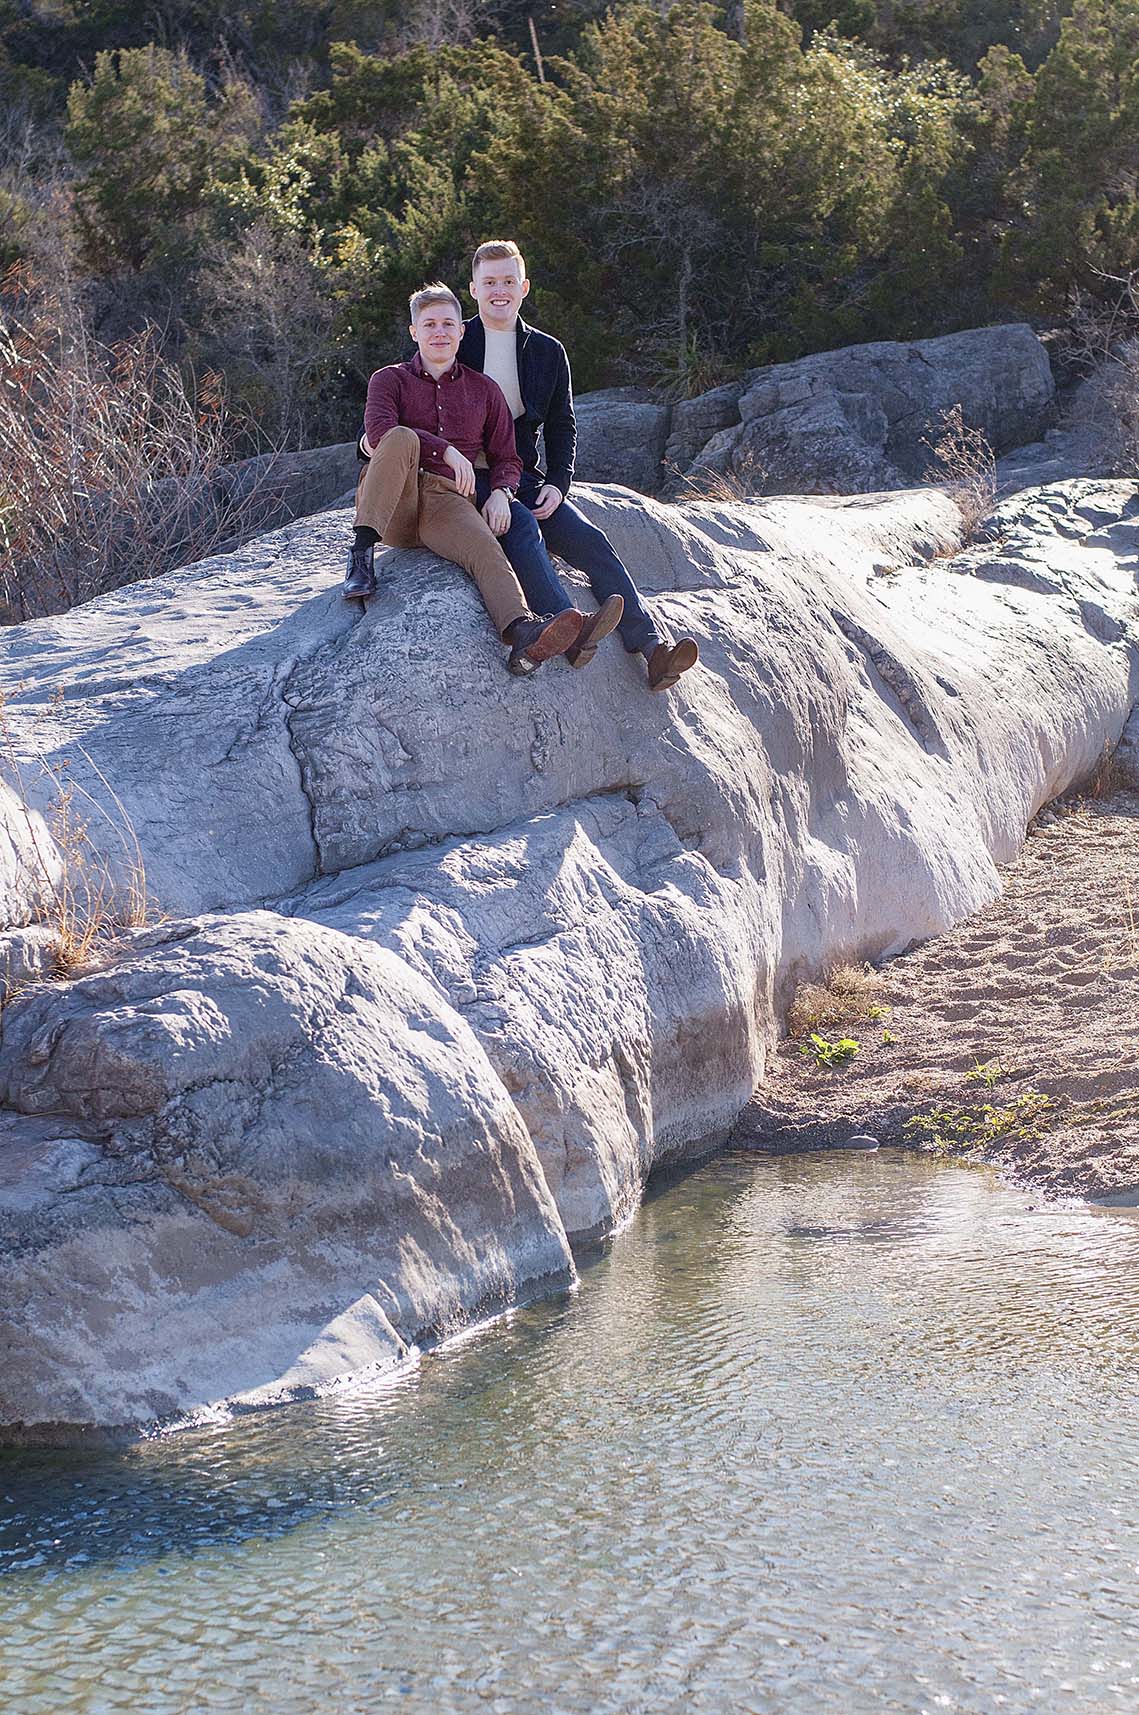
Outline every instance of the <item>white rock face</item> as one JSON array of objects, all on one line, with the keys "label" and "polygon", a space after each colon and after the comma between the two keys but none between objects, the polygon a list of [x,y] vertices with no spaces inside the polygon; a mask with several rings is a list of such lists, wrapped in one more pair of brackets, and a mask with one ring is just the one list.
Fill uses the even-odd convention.
[{"label": "white rock face", "polygon": [[27,774],[11,756],[0,760],[0,1006],[31,980],[50,974],[55,966],[59,914],[56,904],[63,875],[63,859],[43,815],[27,802]]},{"label": "white rock face", "polygon": [[4,1363],[0,1366],[1,1421],[114,1426],[197,1415],[216,1402],[266,1403],[392,1364],[414,1339],[438,1338],[513,1302],[522,1286],[568,1284],[573,1272],[564,1232],[526,1130],[470,1029],[427,982],[381,947],[350,941],[336,931],[259,912],[193,920],[134,935],[121,963],[65,986],[44,987],[6,1016],[0,1063],[4,1123],[0,1241],[5,1259]]},{"label": "white rock face", "polygon": [[[610,641],[584,673],[555,662],[527,681],[512,680],[475,593],[458,571],[418,551],[383,555],[380,593],[362,617],[336,591],[349,515],[329,514],[172,577],[3,635],[13,743],[31,752],[45,740],[44,700],[62,685],[48,745],[94,795],[109,780],[137,832],[154,898],[175,920],[128,939],[110,968],[33,992],[4,1012],[0,1065],[3,1350],[0,1415],[10,1439],[179,1418],[325,1386],[398,1360],[407,1347],[571,1272],[567,1240],[610,1231],[633,1210],[652,1166],[717,1146],[759,1080],[780,1006],[797,978],[841,958],[881,957],[937,932],[992,897],[1035,809],[1092,768],[1136,701],[1136,506],[1133,484],[1075,482],[1008,502],[995,539],[951,559],[956,511],[936,492],[671,509],[619,489],[583,490],[582,503],[607,531],[672,630],[698,638],[702,663],[665,697],[648,693],[643,664]],[[103,840],[110,863],[122,847],[109,808]]]},{"label": "white rock face", "polygon": [[54,839],[41,813],[28,804],[27,793],[38,782],[39,770],[18,771],[10,765],[3,771],[12,777],[10,782],[0,774],[0,930],[30,924],[47,911],[54,887],[58,884],[62,871],[61,858]]}]

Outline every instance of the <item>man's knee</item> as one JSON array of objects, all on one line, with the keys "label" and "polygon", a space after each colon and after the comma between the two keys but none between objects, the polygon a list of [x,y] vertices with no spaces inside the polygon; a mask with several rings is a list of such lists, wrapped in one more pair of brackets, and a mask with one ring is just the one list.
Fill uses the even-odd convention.
[{"label": "man's knee", "polygon": [[383,447],[390,456],[401,451],[410,455],[413,451],[418,462],[420,447],[419,438],[415,430],[403,425],[395,425],[383,433],[373,451],[373,457]]},{"label": "man's knee", "polygon": [[541,538],[540,524],[529,508],[517,500],[510,502],[510,515],[511,521],[509,533],[512,540],[520,545],[536,544]]},{"label": "man's knee", "polygon": [[594,553],[611,555],[616,558],[616,551],[606,533],[598,526],[579,513],[574,520],[574,530],[579,539]]},{"label": "man's knee", "polygon": [[626,571],[607,534],[579,513],[559,520],[559,514],[565,510],[564,502],[548,522],[544,535],[548,549],[587,574],[603,569],[620,574]]}]

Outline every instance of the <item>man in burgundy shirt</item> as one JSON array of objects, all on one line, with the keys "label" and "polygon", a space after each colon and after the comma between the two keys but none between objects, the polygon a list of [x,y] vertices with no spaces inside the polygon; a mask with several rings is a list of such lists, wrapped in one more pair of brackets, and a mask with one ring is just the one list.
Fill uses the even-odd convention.
[{"label": "man in burgundy shirt", "polygon": [[[424,546],[462,566],[473,577],[500,636],[510,645],[510,666],[516,671],[561,653],[578,639],[584,616],[572,608],[545,620],[533,616],[496,536],[509,528],[512,493],[521,475],[512,419],[502,392],[493,381],[455,361],[463,329],[461,305],[449,288],[433,283],[411,296],[411,332],[419,350],[413,359],[376,371],[370,379],[365,414],[365,448],[371,455],[358,486],[355,536],[344,586],[345,597],[366,597],[375,592],[374,551],[378,542],[397,547]],[[485,458],[492,489],[481,513],[475,503],[475,460]]]}]

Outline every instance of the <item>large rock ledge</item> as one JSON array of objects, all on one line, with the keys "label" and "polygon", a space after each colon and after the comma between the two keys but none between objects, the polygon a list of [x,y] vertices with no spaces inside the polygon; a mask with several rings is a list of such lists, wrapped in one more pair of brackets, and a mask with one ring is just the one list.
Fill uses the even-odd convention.
[{"label": "large rock ledge", "polygon": [[[239,552],[3,636],[8,739],[34,810],[48,809],[53,769],[98,803],[89,831],[122,873],[132,825],[163,922],[126,935],[110,963],[66,983],[31,986],[0,1015],[0,1435],[12,1442],[135,1430],[302,1395],[376,1372],[523,1295],[573,1280],[569,1241],[609,1233],[632,1212],[653,1166],[718,1146],[758,1082],[789,985],[837,958],[881,957],[939,932],[988,901],[1038,807],[1087,772],[1119,734],[1137,693],[1135,487],[1081,480],[1006,501],[985,545],[955,556],[956,509],[938,492],[669,508],[614,488],[583,492],[669,623],[699,637],[703,663],[666,698],[648,695],[642,665],[611,642],[586,673],[555,663],[527,682],[510,679],[474,592],[456,571],[422,553],[389,553],[367,614],[342,603],[334,582],[348,517],[338,512],[259,539]],[[20,806],[6,804],[0,875],[11,942],[42,909],[43,881]]]}]

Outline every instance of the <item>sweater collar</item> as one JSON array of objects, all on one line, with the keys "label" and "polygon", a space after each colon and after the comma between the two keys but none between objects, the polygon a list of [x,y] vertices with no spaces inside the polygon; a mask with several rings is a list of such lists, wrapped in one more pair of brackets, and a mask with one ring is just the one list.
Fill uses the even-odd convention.
[{"label": "sweater collar", "polygon": [[[466,338],[470,343],[470,348],[481,358],[485,356],[486,338],[486,327],[482,320],[481,315],[476,313],[466,324]],[[517,347],[520,351],[529,339],[531,329],[519,314],[516,321],[515,334]]]}]

